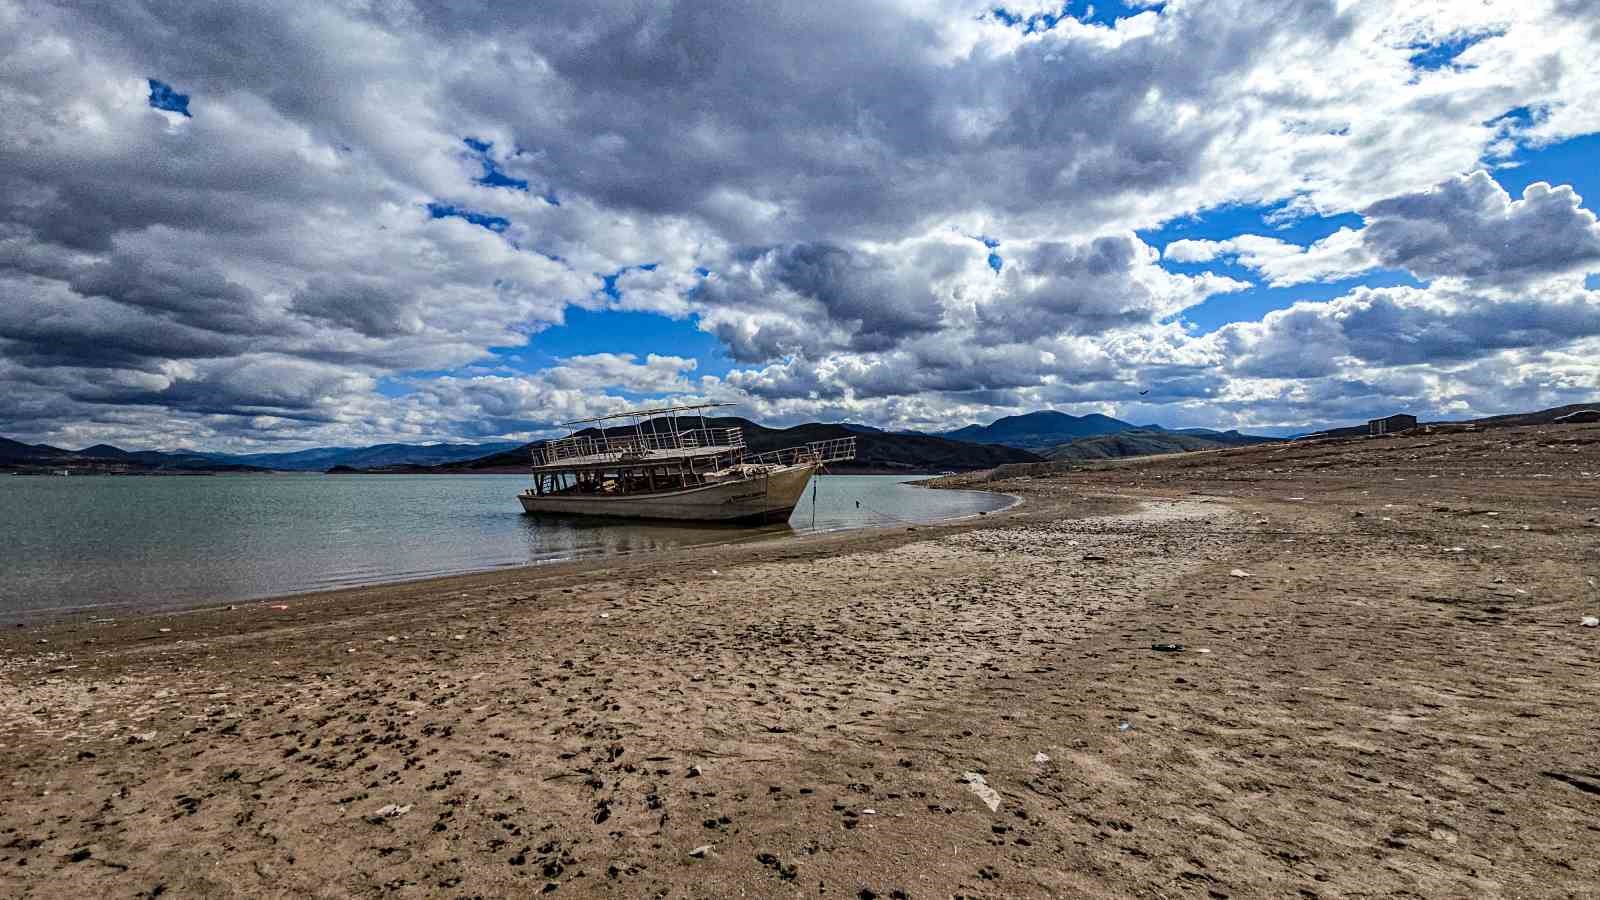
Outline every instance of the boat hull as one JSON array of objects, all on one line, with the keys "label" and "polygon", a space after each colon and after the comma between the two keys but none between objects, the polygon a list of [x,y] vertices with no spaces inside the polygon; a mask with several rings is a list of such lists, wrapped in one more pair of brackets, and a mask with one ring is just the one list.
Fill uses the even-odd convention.
[{"label": "boat hull", "polygon": [[518,498],[526,513],[667,520],[764,523],[786,521],[803,494],[817,465],[807,463],[783,468],[766,475],[665,493],[626,495],[553,495],[537,496],[527,492],[519,494]]}]

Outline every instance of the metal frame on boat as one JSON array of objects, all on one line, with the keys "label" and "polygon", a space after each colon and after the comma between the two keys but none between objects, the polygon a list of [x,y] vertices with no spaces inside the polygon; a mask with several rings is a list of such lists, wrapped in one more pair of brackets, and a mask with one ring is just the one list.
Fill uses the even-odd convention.
[{"label": "metal frame on boat", "polygon": [[[706,427],[704,410],[731,405],[710,403],[641,409],[564,424],[600,426],[550,443],[534,452],[534,485],[517,496],[526,512],[535,513],[730,522],[774,522],[787,520],[810,480],[826,463],[850,460],[855,456],[855,437],[844,437],[759,453],[750,452],[739,427]],[[699,418],[699,427],[682,427],[679,420]]]}]

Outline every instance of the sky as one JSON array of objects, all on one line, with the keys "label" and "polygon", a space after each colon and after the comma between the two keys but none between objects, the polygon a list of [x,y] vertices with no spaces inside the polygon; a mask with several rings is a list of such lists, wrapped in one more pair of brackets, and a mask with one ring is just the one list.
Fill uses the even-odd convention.
[{"label": "sky", "polygon": [[764,424],[827,420],[936,431],[1046,407],[1149,423],[1291,433],[1400,411],[1454,419],[1600,399],[1600,73],[1600,5],[1586,0],[1168,0],[1164,2],[667,2],[413,3],[408,0],[85,4],[0,0],[0,435],[55,444],[249,451],[400,441],[535,439],[569,420],[663,400],[729,402]]}]

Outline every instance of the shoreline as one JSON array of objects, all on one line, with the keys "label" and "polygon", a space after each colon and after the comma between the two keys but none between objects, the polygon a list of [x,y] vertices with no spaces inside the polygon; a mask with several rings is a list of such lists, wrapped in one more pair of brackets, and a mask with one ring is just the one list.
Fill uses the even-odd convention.
[{"label": "shoreline", "polygon": [[1590,586],[1600,525],[1600,428],[1249,450],[992,484],[1028,501],[1010,511],[954,524],[881,528],[307,595],[282,604],[8,630],[0,638],[0,752],[0,893],[28,898],[100,892],[148,894],[695,896],[985,896],[1580,895],[1600,879],[1592,847],[1600,634],[1578,623],[1600,600]]}]

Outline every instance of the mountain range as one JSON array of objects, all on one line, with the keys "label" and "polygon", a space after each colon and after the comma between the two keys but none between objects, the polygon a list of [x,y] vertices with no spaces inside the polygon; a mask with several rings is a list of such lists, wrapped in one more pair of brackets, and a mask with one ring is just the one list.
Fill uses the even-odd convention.
[{"label": "mountain range", "polygon": [[364,447],[326,447],[279,453],[231,454],[193,451],[129,451],[106,444],[98,444],[76,451],[43,444],[29,444],[0,437],[0,468],[31,469],[39,468],[112,474],[195,473],[286,471],[321,472],[336,466],[370,467],[403,464],[434,464],[474,458],[522,446],[512,441],[481,444],[406,444],[390,443]]},{"label": "mountain range", "polygon": [[[778,430],[733,416],[706,420],[710,427],[741,427],[751,451],[759,452],[839,437],[856,436],[859,456],[852,465],[833,467],[838,472],[930,472],[981,469],[1005,463],[1050,460],[1087,460],[1222,448],[1268,442],[1278,438],[1199,428],[1167,429],[1157,425],[1140,426],[1100,414],[1076,416],[1054,411],[1039,411],[934,434],[906,431],[891,432],[860,423],[811,423]],[[280,453],[229,454],[194,451],[128,451],[103,443],[77,450],[0,438],[0,469],[27,472],[60,471],[113,474],[188,474],[230,472],[521,472],[529,468],[531,451],[544,443],[495,442],[480,444],[435,443],[421,444],[388,443],[364,447],[323,447]],[[1496,427],[1582,421],[1595,415],[1600,405],[1591,403],[1452,423],[1424,423],[1441,426]],[[1316,432],[1307,438],[1365,436],[1365,424]]]},{"label": "mountain range", "polygon": [[1134,429],[1080,438],[1057,445],[1041,452],[1045,458],[1054,461],[1082,461],[1228,448],[1272,441],[1277,439],[1263,438],[1232,432],[1214,432],[1204,435],[1164,430]]},{"label": "mountain range", "polygon": [[492,442],[481,444],[413,444],[391,443],[358,448],[322,447],[293,452],[234,455],[211,454],[211,458],[229,462],[285,471],[323,471],[336,466],[367,468],[395,465],[434,465],[482,457],[523,446],[517,442]]},{"label": "mountain range", "polygon": [[1162,441],[1152,436],[1158,434],[1187,436],[1211,441],[1207,448],[1219,445],[1235,446],[1279,440],[1275,438],[1242,434],[1236,430],[1222,431],[1200,428],[1168,429],[1158,425],[1138,425],[1097,413],[1078,416],[1048,410],[1001,418],[987,426],[975,424],[941,434],[947,438],[991,444],[998,444],[1037,451],[1049,451],[1059,446],[1085,438],[1131,432],[1144,432],[1146,445],[1152,448],[1167,447],[1172,449],[1155,449],[1151,452],[1173,452],[1193,443],[1177,439]]},{"label": "mountain range", "polygon": [[[830,471],[843,474],[857,472],[912,472],[965,471],[988,468],[1005,463],[1040,461],[1041,457],[1029,451],[1006,446],[978,444],[935,435],[901,432],[888,432],[857,425],[812,423],[781,429],[770,428],[740,417],[705,418],[706,428],[741,427],[749,451],[760,453],[839,437],[857,437],[857,457],[851,464],[830,466]],[[453,473],[525,472],[531,464],[531,453],[545,444],[542,440],[480,458],[431,466],[401,465],[364,469],[368,472]],[[630,427],[616,427],[606,431],[619,437],[631,433]],[[578,435],[598,435],[599,429],[589,428],[574,433]],[[358,471],[354,466],[338,471]]]}]

